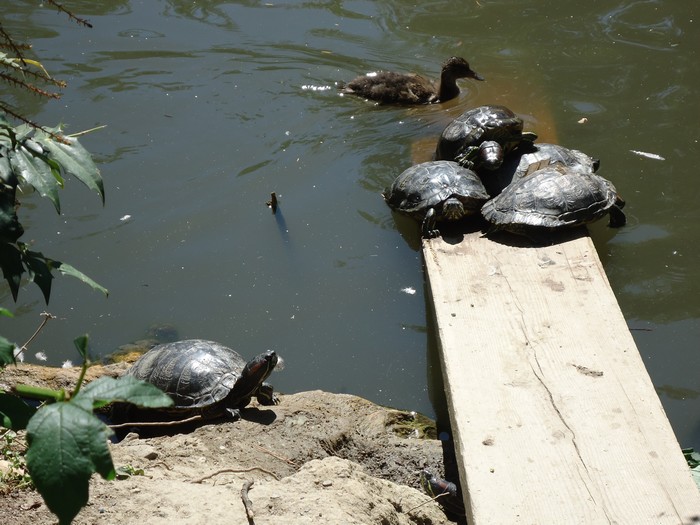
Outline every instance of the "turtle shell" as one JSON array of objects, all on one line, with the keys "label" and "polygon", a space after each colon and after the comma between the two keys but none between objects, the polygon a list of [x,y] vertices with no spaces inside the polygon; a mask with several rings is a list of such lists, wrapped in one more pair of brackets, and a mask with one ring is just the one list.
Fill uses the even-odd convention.
[{"label": "turtle shell", "polygon": [[[232,349],[215,342],[195,339],[172,342],[154,347],[137,360],[127,373],[139,379],[149,382],[165,392],[174,400],[174,409],[197,409],[211,406],[224,400],[233,389],[247,363],[243,357]],[[243,399],[226,399],[226,407],[243,408],[250,400],[249,396]],[[267,376],[260,378],[259,386]]]},{"label": "turtle shell", "polygon": [[[393,209],[412,216],[418,220],[423,220],[430,209],[434,209],[436,220],[447,219],[456,220],[468,215],[476,213],[489,196],[477,174],[473,171],[463,167],[454,161],[443,161],[426,162],[412,166],[400,174],[390,187],[386,189],[383,195],[388,205]],[[453,216],[445,217],[442,206],[447,200],[454,198],[461,202],[464,212],[462,216]]]},{"label": "turtle shell", "polygon": [[518,165],[513,176],[513,179],[522,178],[540,169],[557,164],[563,165],[569,168],[588,173],[595,173],[599,166],[599,161],[580,151],[555,144],[543,143],[533,144],[532,150],[524,153],[520,157]]},{"label": "turtle shell", "polygon": [[488,192],[493,196],[497,195],[512,182],[529,175],[536,171],[550,166],[561,165],[588,173],[595,173],[599,166],[599,161],[578,150],[567,148],[556,144],[542,143],[536,143],[526,149],[518,150],[506,160],[500,168],[490,173],[482,179]]},{"label": "turtle shell", "polygon": [[498,105],[484,105],[466,111],[446,126],[442,133],[437,145],[435,160],[454,160],[461,151],[470,146],[479,146],[482,142],[492,140],[498,142],[504,149],[506,153],[518,145],[522,137],[523,121],[506,107]]},{"label": "turtle shell", "polygon": [[523,178],[516,180],[504,189],[502,193],[485,204],[481,211],[485,219],[493,224],[495,228],[527,235],[538,230],[549,230],[576,226],[592,222],[602,217],[614,207],[621,207],[623,204],[611,182],[597,175],[559,165],[541,169]]}]

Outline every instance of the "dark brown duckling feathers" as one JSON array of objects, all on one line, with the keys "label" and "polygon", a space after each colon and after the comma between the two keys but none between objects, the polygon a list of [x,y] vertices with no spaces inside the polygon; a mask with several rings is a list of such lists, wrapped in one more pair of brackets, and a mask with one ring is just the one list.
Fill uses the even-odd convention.
[{"label": "dark brown duckling feathers", "polygon": [[455,80],[459,78],[472,78],[476,80],[485,80],[479,74],[471,69],[467,61],[460,57],[451,57],[443,63],[439,84],[419,75],[382,71],[360,76],[349,82],[340,89],[342,93],[352,94],[382,103],[397,104],[428,104],[444,102],[457,97],[460,91]]}]

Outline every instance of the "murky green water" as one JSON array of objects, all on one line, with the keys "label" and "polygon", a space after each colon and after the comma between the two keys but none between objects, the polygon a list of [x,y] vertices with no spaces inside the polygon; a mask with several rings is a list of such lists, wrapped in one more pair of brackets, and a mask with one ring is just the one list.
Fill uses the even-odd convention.
[{"label": "murky green water", "polygon": [[[152,323],[175,323],[182,337],[209,337],[251,354],[273,347],[286,358],[286,370],[272,377],[277,388],[288,392],[319,388],[362,395],[377,402],[441,416],[445,415],[431,326],[427,319],[420,257],[410,223],[397,225],[378,193],[406,166],[429,155],[436,137],[451,117],[478,103],[504,103],[522,115],[541,137],[583,150],[602,159],[601,174],[613,180],[626,199],[629,225],[616,233],[596,223],[591,232],[634,337],[682,444],[700,448],[700,263],[698,103],[700,31],[697,2],[603,0],[584,5],[552,1],[410,2],[289,2],[141,1],[101,2],[73,1],[69,6],[95,24],[92,30],[77,27],[62,16],[28,2],[13,2],[2,10],[3,28],[30,40],[47,69],[70,83],[61,101],[49,104],[24,96],[26,112],[43,123],[68,122],[72,132],[106,123],[106,129],[81,139],[99,161],[106,183],[107,206],[75,182],[62,194],[64,214],[56,216],[50,203],[35,196],[25,200],[21,215],[29,239],[48,255],[72,263],[112,291],[108,300],[67,277],[56,281],[49,311],[60,317],[46,328],[31,350],[48,352],[54,364],[73,356],[72,338],[89,331],[95,355],[104,355],[141,336]],[[477,85],[466,81],[462,97],[443,106],[406,109],[379,107],[335,93],[333,83],[372,69],[389,68],[438,74],[440,61],[451,55],[465,56],[488,81]],[[0,321],[0,332],[19,343],[29,338],[45,307],[38,290],[28,285],[15,306],[4,287],[0,304],[17,312],[17,319]],[[281,216],[273,217],[264,204],[273,190],[281,197]],[[642,157],[629,150],[659,154],[663,161]]]}]

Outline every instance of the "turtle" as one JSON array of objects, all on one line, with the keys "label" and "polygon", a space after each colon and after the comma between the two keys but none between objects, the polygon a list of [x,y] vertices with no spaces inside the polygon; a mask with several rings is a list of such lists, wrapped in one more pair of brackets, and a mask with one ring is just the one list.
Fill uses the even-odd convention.
[{"label": "turtle", "polygon": [[472,69],[464,58],[452,56],[443,63],[439,85],[424,77],[414,74],[408,74],[386,71],[375,72],[360,76],[341,86],[341,94],[351,94],[384,103],[411,105],[441,103],[457,97],[460,91],[455,80],[459,78],[470,78],[481,81],[485,79]]},{"label": "turtle", "polygon": [[606,214],[610,214],[610,227],[621,227],[627,222],[622,209],[624,202],[611,182],[596,174],[559,164],[543,168],[512,182],[500,194],[483,205],[481,212],[483,216],[492,226],[491,230],[504,230],[527,236],[538,242],[546,232],[563,228],[579,226],[599,219]]},{"label": "turtle", "polygon": [[423,469],[420,473],[420,482],[423,489],[427,494],[438,501],[446,511],[457,516],[465,516],[465,509],[460,490],[455,483],[446,480],[437,476],[427,469]]},{"label": "turtle", "polygon": [[454,160],[466,167],[473,168],[484,168],[490,170],[496,170],[502,164],[504,155],[517,147],[522,143],[529,146],[538,137],[532,132],[523,132],[523,121],[505,106],[497,105],[484,105],[466,111],[445,127],[438,142],[435,156],[435,160]]},{"label": "turtle", "polygon": [[594,173],[599,169],[600,161],[578,150],[567,148],[558,144],[542,143],[533,143],[528,149],[520,148],[505,160],[501,167],[482,178],[485,186],[490,195],[495,196],[501,192],[507,185],[516,180],[524,177],[538,170],[552,165],[559,164],[588,173]]},{"label": "turtle", "polygon": [[240,410],[249,404],[254,395],[261,405],[274,405],[280,402],[270,385],[264,382],[278,363],[278,355],[271,349],[247,361],[237,352],[217,342],[199,339],[191,339],[167,343],[156,346],[141,356],[125,374],[155,385],[169,395],[174,400],[174,406],[164,409],[149,409],[150,414],[186,417],[200,414],[205,420],[223,417],[240,418]]},{"label": "turtle", "polygon": [[478,212],[482,205],[489,197],[481,181],[475,172],[452,161],[443,160],[426,162],[409,167],[396,178],[392,185],[383,192],[384,199],[391,208],[411,216],[422,222],[422,235],[427,238],[436,237],[441,234],[435,227],[436,222],[442,220],[455,221]]}]

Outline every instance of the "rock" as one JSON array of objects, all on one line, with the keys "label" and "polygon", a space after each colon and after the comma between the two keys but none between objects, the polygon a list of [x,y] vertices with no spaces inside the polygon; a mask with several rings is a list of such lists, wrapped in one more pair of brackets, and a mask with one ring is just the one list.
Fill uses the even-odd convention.
[{"label": "rock", "polygon": [[[367,474],[361,466],[353,462],[335,457],[329,457],[321,460],[313,460],[307,463],[295,474],[278,481],[268,481],[254,485],[249,494],[254,506],[256,525],[276,525],[280,523],[303,525],[333,524],[358,525],[381,523],[396,525],[414,525],[418,523],[427,525],[448,523],[445,515],[428,496],[417,490],[373,477]],[[333,479],[329,485],[323,481]],[[324,489],[318,490],[319,485]]]}]

